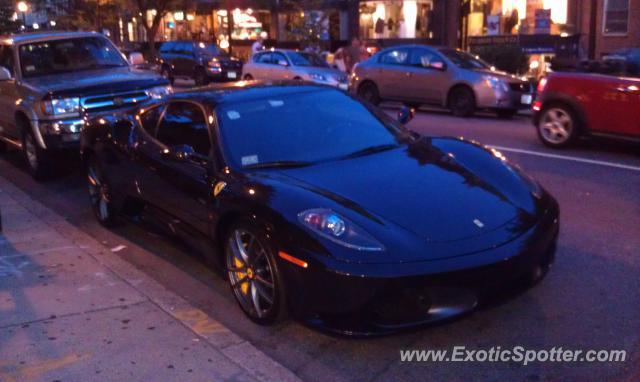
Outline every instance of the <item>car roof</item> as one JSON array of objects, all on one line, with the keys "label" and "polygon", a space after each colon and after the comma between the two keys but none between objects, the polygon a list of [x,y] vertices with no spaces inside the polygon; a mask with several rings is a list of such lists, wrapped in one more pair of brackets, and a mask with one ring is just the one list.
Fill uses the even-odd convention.
[{"label": "car roof", "polygon": [[203,87],[176,92],[172,97],[173,100],[196,100],[205,103],[216,105],[224,103],[242,102],[252,100],[256,100],[287,95],[329,90],[340,91],[335,88],[306,82],[288,80],[290,81],[241,81],[232,83],[216,84]]},{"label": "car roof", "polygon": [[82,32],[60,31],[44,31],[40,32],[31,32],[19,34],[13,34],[0,36],[0,42],[7,44],[18,44],[38,42],[73,38],[92,37],[101,36],[99,37],[107,38],[103,35],[96,32]]}]

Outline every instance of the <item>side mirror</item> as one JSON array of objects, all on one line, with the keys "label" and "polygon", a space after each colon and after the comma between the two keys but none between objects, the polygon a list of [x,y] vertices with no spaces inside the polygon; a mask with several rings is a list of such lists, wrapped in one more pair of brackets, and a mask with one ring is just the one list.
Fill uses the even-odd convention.
[{"label": "side mirror", "polygon": [[144,57],[141,53],[137,52],[131,52],[129,56],[129,61],[130,65],[135,66],[141,65],[145,63],[145,61]]},{"label": "side mirror", "polygon": [[6,68],[4,67],[0,67],[0,81],[12,80],[12,75],[10,71]]},{"label": "side mirror", "polygon": [[416,112],[414,108],[410,108],[406,106],[404,106],[398,111],[398,115],[397,118],[398,122],[404,125],[405,125],[411,121],[414,117]]},{"label": "side mirror", "polygon": [[184,144],[167,148],[162,151],[162,156],[166,158],[181,162],[188,160],[196,153],[192,146]]}]

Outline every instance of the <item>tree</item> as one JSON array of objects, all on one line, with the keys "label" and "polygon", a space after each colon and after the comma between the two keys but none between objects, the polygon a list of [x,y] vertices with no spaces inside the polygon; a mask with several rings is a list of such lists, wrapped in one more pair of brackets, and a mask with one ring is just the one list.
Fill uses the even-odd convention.
[{"label": "tree", "polygon": [[18,27],[18,22],[12,19],[15,12],[15,2],[10,0],[0,0],[0,34],[15,32]]},{"label": "tree", "polygon": [[281,0],[280,3],[283,8],[293,12],[288,13],[291,15],[287,24],[286,29],[293,39],[299,41],[305,45],[315,48],[319,47],[321,41],[328,39],[329,27],[329,13],[320,11],[325,0]]},{"label": "tree", "polygon": [[[185,1],[181,0],[135,0],[133,3],[135,10],[141,17],[141,23],[145,29],[147,40],[149,44],[149,53],[152,58],[157,56],[155,44],[156,37],[164,16],[170,12],[180,8],[184,5]],[[121,0],[125,5],[132,4],[132,3],[126,0]],[[150,18],[146,17],[148,14],[152,14]]]}]

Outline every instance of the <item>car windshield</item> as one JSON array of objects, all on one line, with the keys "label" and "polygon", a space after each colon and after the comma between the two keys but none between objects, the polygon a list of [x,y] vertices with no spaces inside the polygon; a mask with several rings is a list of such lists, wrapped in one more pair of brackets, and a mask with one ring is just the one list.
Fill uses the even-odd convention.
[{"label": "car windshield", "polygon": [[444,55],[457,66],[464,69],[490,69],[491,66],[482,60],[468,53],[452,49],[443,49],[439,51]]},{"label": "car windshield", "polygon": [[393,148],[399,144],[399,138],[405,130],[402,127],[381,114],[377,114],[346,94],[332,89],[318,89],[317,88],[268,97],[219,105],[216,110],[227,160],[236,168],[281,167],[307,165],[319,162],[363,155]]},{"label": "car windshield", "polygon": [[119,51],[105,38],[97,37],[88,37],[84,38],[77,38],[29,43],[19,46],[19,53],[23,77],[31,77],[86,70],[128,66],[126,62]]},{"label": "car windshield", "polygon": [[312,53],[300,52],[289,52],[288,55],[294,66],[313,67],[329,67],[329,65],[321,58],[317,55]]}]

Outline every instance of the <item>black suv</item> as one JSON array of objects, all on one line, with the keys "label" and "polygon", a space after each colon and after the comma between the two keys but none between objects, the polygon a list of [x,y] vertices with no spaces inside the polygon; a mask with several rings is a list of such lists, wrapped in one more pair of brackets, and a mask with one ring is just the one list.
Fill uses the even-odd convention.
[{"label": "black suv", "polygon": [[187,41],[172,41],[162,44],[160,49],[161,71],[162,75],[172,82],[177,78],[193,79],[197,85],[205,85],[212,81],[235,81],[240,79],[242,72],[242,62],[238,59],[231,57],[215,45],[210,43]]}]

